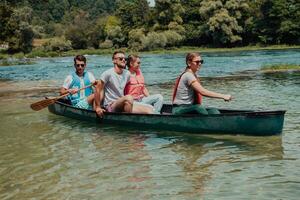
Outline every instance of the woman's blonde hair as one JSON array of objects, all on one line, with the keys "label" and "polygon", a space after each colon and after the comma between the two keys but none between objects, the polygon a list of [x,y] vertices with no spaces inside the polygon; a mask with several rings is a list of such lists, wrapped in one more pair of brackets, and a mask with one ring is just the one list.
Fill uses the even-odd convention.
[{"label": "woman's blonde hair", "polygon": [[128,70],[130,67],[131,62],[135,61],[137,58],[141,58],[139,56],[135,54],[132,54],[128,56],[126,66],[127,64]]}]

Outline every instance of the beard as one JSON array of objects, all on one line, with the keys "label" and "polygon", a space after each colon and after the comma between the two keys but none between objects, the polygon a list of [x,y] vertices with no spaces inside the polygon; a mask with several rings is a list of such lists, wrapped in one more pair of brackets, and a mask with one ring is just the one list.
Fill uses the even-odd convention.
[{"label": "beard", "polygon": [[116,66],[122,69],[125,69],[126,68],[126,64],[122,65],[124,64],[119,64]]}]

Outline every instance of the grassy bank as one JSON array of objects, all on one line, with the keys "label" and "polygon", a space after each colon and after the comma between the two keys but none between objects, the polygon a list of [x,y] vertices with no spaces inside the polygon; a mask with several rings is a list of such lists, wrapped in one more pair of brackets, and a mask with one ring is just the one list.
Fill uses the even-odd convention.
[{"label": "grassy bank", "polygon": [[[148,54],[167,54],[184,53],[197,51],[202,53],[211,52],[233,52],[244,51],[267,50],[273,50],[296,49],[300,49],[300,45],[288,46],[290,45],[274,45],[272,46],[248,46],[244,47],[226,48],[218,48],[196,47],[183,47],[177,48],[161,49],[150,51],[144,51],[139,53]],[[58,57],[73,56],[78,54],[87,55],[111,55],[116,49],[92,49],[76,50],[72,50],[64,52],[59,52],[53,51],[49,52],[41,50],[41,48],[36,48],[30,53],[26,54],[20,53],[9,55],[2,50],[0,53],[0,60],[7,60],[12,58],[15,59],[31,58],[48,57]],[[130,49],[122,48],[127,54],[132,53]]]},{"label": "grassy bank", "polygon": [[[244,51],[267,50],[273,50],[296,49],[300,49],[300,45],[291,46],[285,45],[276,45],[272,46],[265,46],[267,47],[257,46],[236,47],[234,48],[218,48],[196,47],[185,47],[175,48],[161,49],[149,51],[143,51],[138,53],[149,54],[165,54],[182,53],[193,52],[195,51],[203,53],[208,52],[233,52]],[[65,52],[47,52],[39,50],[34,50],[29,54],[25,55],[25,56],[30,58],[41,57],[48,57],[69,56],[73,56],[77,54],[88,55],[110,55],[117,49],[86,49],[82,50],[72,50]],[[122,48],[122,50],[126,52],[127,54],[132,53],[134,53],[132,51],[126,48]]]},{"label": "grassy bank", "polygon": [[291,45],[293,46],[287,45],[281,45],[263,46],[259,46],[257,45],[255,46],[236,47],[232,48],[218,48],[198,47],[185,47],[166,49],[162,49],[144,52],[142,53],[155,53],[160,54],[160,53],[164,54],[175,53],[182,53],[193,52],[195,51],[203,53],[214,52],[230,52],[247,51],[266,50],[276,50],[295,49],[300,49],[300,45]]},{"label": "grassy bank", "polygon": [[284,64],[280,64],[276,65],[273,65],[265,66],[261,68],[261,72],[266,73],[274,73],[279,72],[296,71],[300,71],[300,65]]}]

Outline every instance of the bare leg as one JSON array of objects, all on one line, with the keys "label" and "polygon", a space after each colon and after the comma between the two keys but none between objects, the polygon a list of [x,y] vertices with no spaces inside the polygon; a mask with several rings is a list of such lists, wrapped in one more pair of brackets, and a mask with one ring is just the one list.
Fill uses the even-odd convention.
[{"label": "bare leg", "polygon": [[118,112],[126,112],[130,113],[132,112],[133,104],[133,100],[132,96],[128,95],[127,95],[125,96],[124,96],[120,98],[112,104],[112,107],[111,105],[113,111]]},{"label": "bare leg", "polygon": [[136,113],[147,114],[152,114],[154,109],[153,106],[149,105],[150,106],[146,105],[143,105],[135,103],[133,105],[132,113]]},{"label": "bare leg", "polygon": [[87,97],[87,100],[88,104],[93,105],[94,99],[94,94],[91,94],[91,95]]}]

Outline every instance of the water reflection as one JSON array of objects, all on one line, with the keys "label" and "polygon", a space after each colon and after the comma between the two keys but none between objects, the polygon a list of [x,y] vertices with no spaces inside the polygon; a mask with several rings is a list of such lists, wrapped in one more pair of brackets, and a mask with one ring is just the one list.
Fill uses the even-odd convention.
[{"label": "water reflection", "polygon": [[[101,183],[108,186],[115,182],[120,183],[111,188],[104,187],[111,192],[116,193],[121,190],[136,194],[135,191],[144,194],[146,189],[155,191],[157,195],[165,195],[174,190],[177,196],[182,195],[187,198],[192,198],[203,197],[209,188],[207,188],[207,184],[214,176],[214,168],[224,166],[224,171],[235,171],[235,173],[243,173],[240,170],[241,166],[259,162],[282,160],[283,156],[282,138],[277,136],[271,137],[224,136],[216,135],[196,135],[185,133],[181,133],[157,131],[139,131],[122,127],[111,126],[91,127],[91,123],[71,123],[61,117],[49,116],[52,125],[56,127],[64,126],[64,129],[69,129],[73,132],[89,129],[84,136],[72,133],[68,133],[71,138],[76,136],[89,143],[90,151],[80,151],[88,153],[79,157],[82,159],[88,159],[93,160],[93,164],[98,165],[97,170],[90,171],[88,175],[90,179],[102,179]],[[156,192],[156,188],[165,184],[170,185],[162,190]],[[227,168],[230,163],[240,163],[235,167]],[[169,183],[176,180],[175,185]],[[106,190],[101,190],[106,195]],[[89,154],[95,155],[90,158]]]}]

